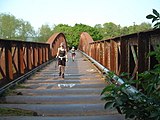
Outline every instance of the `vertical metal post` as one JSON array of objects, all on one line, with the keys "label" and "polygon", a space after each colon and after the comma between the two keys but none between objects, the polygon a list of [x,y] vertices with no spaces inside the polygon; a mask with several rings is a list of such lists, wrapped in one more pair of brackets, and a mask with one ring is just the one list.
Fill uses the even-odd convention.
[{"label": "vertical metal post", "polygon": [[113,40],[111,40],[111,45],[110,49],[111,47],[110,56],[111,54],[110,58],[111,62],[110,61],[111,65],[111,71],[115,72],[116,74],[117,70],[117,46],[115,41]]},{"label": "vertical metal post", "polygon": [[24,65],[23,61],[24,57],[23,50],[23,43],[19,43],[18,46],[18,63],[19,75],[24,74]]},{"label": "vertical metal post", "polygon": [[147,56],[149,52],[149,42],[150,38],[149,34],[145,33],[139,33],[138,38],[138,72],[140,73],[149,69],[149,58],[148,60]]},{"label": "vertical metal post", "polygon": [[8,80],[13,80],[13,75],[12,62],[12,52],[11,48],[12,50],[11,45],[12,43],[8,41],[5,48],[5,59],[6,57],[5,62],[6,76]]},{"label": "vertical metal post", "polygon": [[27,44],[27,70],[31,70],[32,69],[31,56],[31,48],[30,44]]},{"label": "vertical metal post", "polygon": [[35,44],[33,48],[33,66],[36,67],[38,62],[38,55],[37,52],[38,54],[37,49],[37,44]]}]

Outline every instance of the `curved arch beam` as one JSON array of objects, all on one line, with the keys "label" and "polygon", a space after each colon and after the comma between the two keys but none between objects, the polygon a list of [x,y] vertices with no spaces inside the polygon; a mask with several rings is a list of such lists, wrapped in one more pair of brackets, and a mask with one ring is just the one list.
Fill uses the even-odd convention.
[{"label": "curved arch beam", "polygon": [[80,36],[80,39],[78,49],[86,53],[90,52],[89,51],[89,44],[93,42],[93,40],[91,36],[86,32],[82,32]]},{"label": "curved arch beam", "polygon": [[65,35],[62,33],[57,33],[53,34],[48,40],[47,43],[51,44],[50,45],[50,49],[51,55],[50,53],[51,57],[55,57],[59,46],[60,46],[60,43],[64,42],[64,43],[66,47],[67,50],[67,43]]}]

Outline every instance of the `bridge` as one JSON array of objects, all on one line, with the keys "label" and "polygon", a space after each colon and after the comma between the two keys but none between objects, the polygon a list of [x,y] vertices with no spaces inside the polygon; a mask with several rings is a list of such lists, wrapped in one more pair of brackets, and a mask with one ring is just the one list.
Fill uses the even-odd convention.
[{"label": "bridge", "polygon": [[[67,45],[67,43],[64,33],[57,33],[51,36],[47,42],[48,43],[27,42],[14,40],[6,40],[0,39],[0,93],[3,93],[10,88],[17,86],[16,88],[10,91],[10,93],[5,96],[0,98],[0,108],[13,108],[19,110],[24,110],[34,112],[30,115],[12,115],[0,116],[0,119],[8,119],[12,120],[16,119],[21,120],[35,119],[42,120],[71,120],[75,119],[82,120],[95,120],[99,119],[104,120],[124,120],[124,116],[119,114],[114,110],[108,110],[104,109],[105,101],[102,101],[100,94],[105,86],[111,83],[104,78],[108,71],[112,71],[117,76],[124,72],[130,73],[131,78],[137,77],[137,74],[152,68],[158,62],[152,57],[147,57],[147,55],[150,51],[154,51],[157,45],[160,44],[160,29],[148,31],[112,38],[105,40],[93,41],[92,37],[88,33],[84,32],[80,35],[79,46],[76,52],[76,60],[73,62],[70,57],[70,53],[68,51],[69,60],[66,67],[65,78],[63,79],[58,76],[58,69],[57,62],[55,57],[59,46],[62,41]],[[123,84],[123,79],[114,79],[114,83]]]}]

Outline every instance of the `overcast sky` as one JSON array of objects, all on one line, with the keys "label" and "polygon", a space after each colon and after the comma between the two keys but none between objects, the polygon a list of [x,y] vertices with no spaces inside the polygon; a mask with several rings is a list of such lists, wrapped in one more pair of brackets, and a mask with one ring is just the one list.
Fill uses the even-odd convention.
[{"label": "overcast sky", "polygon": [[139,24],[143,22],[147,22],[151,23],[151,20],[146,19],[146,15],[152,13],[152,9],[156,9],[159,13],[160,11],[160,0],[0,0],[0,13],[4,13],[13,15],[18,19],[22,19],[26,21],[29,21],[34,28],[37,29],[43,24],[49,24],[50,26],[54,25],[63,24],[67,24],[73,26],[77,23],[80,23],[88,25],[93,26],[97,24],[102,24],[102,25],[107,22],[112,22],[118,25],[124,26],[128,26],[133,25],[134,21],[136,23],[134,24]]}]

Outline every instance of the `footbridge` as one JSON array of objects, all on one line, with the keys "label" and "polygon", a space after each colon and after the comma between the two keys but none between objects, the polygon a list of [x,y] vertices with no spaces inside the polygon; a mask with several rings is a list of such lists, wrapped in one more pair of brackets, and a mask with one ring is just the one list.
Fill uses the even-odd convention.
[{"label": "footbridge", "polygon": [[[95,120],[99,119],[102,120],[125,120],[124,116],[120,114],[115,110],[110,110],[104,109],[105,101],[101,101],[101,91],[109,84],[122,84],[125,82],[118,76],[123,72],[130,73],[129,75],[133,78],[137,77],[137,74],[152,68],[158,62],[152,57],[148,57],[148,53],[155,50],[156,46],[160,44],[160,29],[131,34],[129,35],[121,36],[104,40],[93,41],[92,37],[86,32],[81,33],[78,48],[76,51],[76,56],[75,61],[71,61],[71,56],[69,50],[68,51],[69,60],[67,64],[64,78],[59,77],[56,57],[57,50],[61,42],[64,42],[67,49],[67,41],[64,33],[57,33],[52,35],[46,43],[28,42],[13,40],[6,40],[0,39],[0,91],[1,95],[0,100],[0,120],[8,119],[9,120],[26,120],[30,119],[37,120]],[[108,81],[105,77],[110,71],[114,73],[113,81]],[[137,90],[131,86],[129,90],[131,93]],[[12,111],[10,114],[5,114],[5,109]],[[19,111],[14,114],[13,109]],[[27,111],[27,115],[22,113]]]}]

